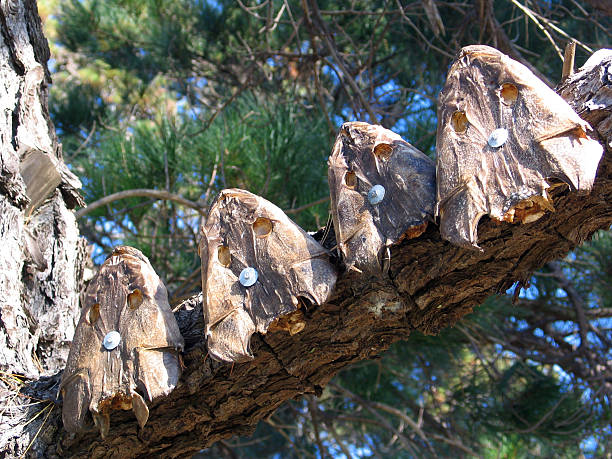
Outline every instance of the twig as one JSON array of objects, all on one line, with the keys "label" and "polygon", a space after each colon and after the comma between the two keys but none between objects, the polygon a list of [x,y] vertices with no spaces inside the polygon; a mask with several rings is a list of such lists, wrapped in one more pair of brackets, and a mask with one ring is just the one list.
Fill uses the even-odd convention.
[{"label": "twig", "polygon": [[248,88],[248,84],[245,82],[235,91],[229,99],[224,102],[222,106],[217,109],[208,119],[204,124],[202,128],[193,133],[190,134],[190,136],[194,137],[206,131],[211,125],[221,112],[225,110],[244,90]]},{"label": "twig", "polygon": [[[475,353],[482,363],[484,369],[487,373],[490,379],[494,381],[500,378],[499,372],[495,366],[487,360],[480,350],[477,344],[477,340],[473,338],[463,326],[457,324],[456,328],[460,331],[467,337],[470,342]],[[489,367],[491,370],[494,374],[489,371]]]},{"label": "twig", "polygon": [[318,412],[318,408],[312,396],[308,396],[307,401],[309,408],[310,415],[315,437],[315,441],[319,450],[320,456],[321,459],[324,459],[325,455],[325,450],[321,438],[319,430]]},{"label": "twig", "polygon": [[326,422],[327,431],[332,437],[343,453],[346,457],[346,459],[351,459],[354,457],[353,456],[350,452],[346,446],[339,437],[339,436],[335,428],[331,422]]},{"label": "twig", "polygon": [[75,152],[68,156],[66,160],[67,163],[71,162],[89,142],[93,136],[96,130],[96,121],[94,120],[92,127],[86,138],[79,146],[75,151]]},{"label": "twig", "polygon": [[185,288],[191,285],[193,280],[198,277],[201,273],[201,266],[197,266],[199,267],[193,271],[183,282],[182,284],[178,286],[174,292],[170,295],[171,303],[177,304],[178,298],[175,297],[180,293],[184,293]]},{"label": "twig", "polygon": [[419,457],[418,456],[410,443],[408,438],[391,424],[371,406],[375,402],[368,402],[350,391],[334,383],[329,383],[328,386],[338,391],[343,393],[350,398],[359,403],[376,418],[385,426],[385,428],[394,433],[407,451],[415,457]]},{"label": "twig", "polygon": [[405,15],[404,9],[399,0],[397,0],[398,7],[402,17],[410,26],[417,34],[422,41],[429,47],[437,51],[443,55],[453,60],[456,57],[454,55],[438,47],[429,41],[422,32],[406,14]]},{"label": "twig", "polygon": [[53,410],[53,403],[50,403],[42,410],[32,419],[30,421],[34,419],[41,413],[45,410],[48,409],[48,411],[40,426],[35,435],[28,445],[28,446],[24,452],[20,457],[20,459],[24,458],[30,448],[36,440],[38,437],[43,427],[45,426],[46,422]]},{"label": "twig", "polygon": [[561,81],[563,81],[574,73],[574,65],[576,45],[576,41],[570,41],[565,48],[563,64]]},{"label": "twig", "polygon": [[295,452],[299,453],[298,456],[305,457],[311,457],[315,458],[315,455],[306,451],[299,447],[283,429],[283,426],[274,422],[270,416],[265,422],[275,429],[281,435],[295,448]]},{"label": "twig", "polygon": [[202,204],[202,207],[206,206],[207,203],[212,189],[216,180],[217,171],[219,163],[218,159],[218,155],[217,158],[215,162],[207,188],[203,198],[198,201],[199,204]]},{"label": "twig", "polygon": [[553,46],[559,58],[563,61],[563,56],[560,49],[548,31],[540,22],[533,11],[527,7],[523,5],[516,0],[511,0],[513,4],[523,11],[536,25],[544,34],[549,41]]},{"label": "twig", "polygon": [[195,210],[201,215],[205,215],[205,211],[196,203],[186,199],[176,194],[170,193],[166,191],[150,189],[133,189],[131,190],[126,190],[111,194],[92,203],[76,212],[76,219],[80,218],[99,208],[118,200],[135,197],[151,197],[160,200],[172,201]]},{"label": "twig", "polygon": [[334,59],[343,76],[347,80],[349,85],[355,93],[361,104],[368,114],[371,123],[377,123],[378,120],[373,110],[368,102],[363,95],[359,87],[350,73],[344,64],[344,61],[339,54],[331,36],[320,14],[317,2],[310,0],[310,10],[307,5],[307,1],[303,1],[303,7],[308,11],[312,11],[314,18],[317,22],[318,28],[327,47],[330,53]]},{"label": "twig", "polygon": [[523,430],[515,430],[514,432],[522,434],[532,433],[546,421],[557,409],[560,405],[570,394],[569,392],[562,395],[552,408],[545,413],[538,421],[531,426]]},{"label": "twig", "polygon": [[322,87],[320,79],[320,62],[314,62],[314,77],[315,89],[317,96],[318,101],[324,115],[328,128],[330,139],[334,139],[336,129],[332,122],[323,97],[322,91]]},{"label": "twig", "polygon": [[590,53],[594,53],[594,50],[579,40],[571,36],[566,32],[562,29],[558,27],[552,22],[547,18],[533,11],[532,10],[533,15],[541,20],[545,24],[552,29],[559,33],[559,34],[581,46],[584,50]]},{"label": "twig", "polygon": [[263,8],[268,5],[268,1],[263,2],[260,4],[252,7],[244,5],[244,4],[241,0],[237,0],[238,3],[241,8],[246,12],[256,18],[260,20],[264,21],[267,19],[253,12],[255,11]]},{"label": "twig", "polygon": [[581,296],[564,274],[560,266],[554,262],[548,263],[548,265],[563,289],[566,293],[576,312],[576,316],[579,328],[579,334],[581,339],[580,348],[584,348],[588,345],[587,340],[587,332],[588,326],[585,311],[585,305]]},{"label": "twig", "polygon": [[278,13],[272,22],[272,24],[267,24],[262,27],[258,32],[258,33],[271,32],[275,30],[278,25],[286,7],[287,6],[284,2]]},{"label": "twig", "polygon": [[388,405],[376,402],[370,401],[370,405],[383,411],[385,411],[396,416],[408,424],[417,434],[428,446],[433,453],[433,449],[426,436],[422,430],[414,420],[401,411]]},{"label": "twig", "polygon": [[392,10],[380,12],[374,11],[366,11],[354,9],[347,9],[345,10],[320,10],[321,15],[332,16],[344,16],[348,15],[355,16],[377,16],[382,15],[393,15],[397,13],[397,11]]},{"label": "twig", "polygon": [[439,440],[457,448],[461,450],[474,457],[479,457],[477,458],[483,457],[463,444],[460,440],[454,440],[438,434],[433,433],[432,436],[434,439]]},{"label": "twig", "polygon": [[285,214],[292,215],[297,214],[307,209],[315,206],[321,204],[328,202],[331,198],[328,196],[323,198],[322,198],[312,202],[295,208],[291,208],[283,211]]}]

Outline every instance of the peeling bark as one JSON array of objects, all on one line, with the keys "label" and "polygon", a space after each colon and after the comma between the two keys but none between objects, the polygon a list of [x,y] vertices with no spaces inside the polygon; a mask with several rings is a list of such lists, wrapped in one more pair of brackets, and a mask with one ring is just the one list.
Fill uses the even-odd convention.
[{"label": "peeling bark", "polygon": [[[85,240],[80,238],[74,215],[69,208],[80,200],[77,190],[81,183],[64,165],[53,127],[47,111],[47,85],[50,79],[46,64],[49,54],[34,0],[2,2],[0,7],[0,191],[0,367],[3,377],[0,381],[0,453],[10,457],[23,455],[50,410],[50,402],[34,404],[20,393],[27,379],[35,380],[44,375],[54,375],[64,367],[79,311],[78,298],[87,257]],[[36,181],[37,177],[59,176],[52,181]],[[44,406],[46,410],[43,416],[34,417]]]}]

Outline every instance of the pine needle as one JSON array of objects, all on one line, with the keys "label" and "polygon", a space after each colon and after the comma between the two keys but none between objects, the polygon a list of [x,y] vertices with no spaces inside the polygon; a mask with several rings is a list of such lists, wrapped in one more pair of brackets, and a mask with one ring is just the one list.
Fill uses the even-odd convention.
[{"label": "pine needle", "polygon": [[38,437],[42,429],[45,425],[50,415],[53,410],[53,405],[50,401],[50,403],[38,413],[24,425],[24,427],[39,416],[43,411],[47,410],[47,413],[35,435],[24,452],[20,457],[20,459],[24,458],[30,448]]}]

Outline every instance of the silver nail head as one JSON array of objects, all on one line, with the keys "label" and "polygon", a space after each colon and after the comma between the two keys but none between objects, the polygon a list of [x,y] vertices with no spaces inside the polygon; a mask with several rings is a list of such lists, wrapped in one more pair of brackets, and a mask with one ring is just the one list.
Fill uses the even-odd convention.
[{"label": "silver nail head", "polygon": [[116,331],[110,331],[110,332],[106,334],[103,340],[103,345],[106,350],[110,351],[114,349],[120,344],[121,338],[120,334]]},{"label": "silver nail head", "polygon": [[239,281],[244,287],[249,287],[255,284],[258,278],[258,274],[256,270],[251,267],[247,267],[242,270],[239,276]]},{"label": "silver nail head", "polygon": [[488,139],[488,143],[490,147],[496,148],[500,147],[507,141],[508,137],[508,130],[504,128],[500,128],[494,130],[490,135]]},{"label": "silver nail head", "polygon": [[370,203],[370,204],[375,205],[379,204],[383,199],[385,195],[385,188],[381,185],[377,184],[372,187],[369,191],[367,196]]}]

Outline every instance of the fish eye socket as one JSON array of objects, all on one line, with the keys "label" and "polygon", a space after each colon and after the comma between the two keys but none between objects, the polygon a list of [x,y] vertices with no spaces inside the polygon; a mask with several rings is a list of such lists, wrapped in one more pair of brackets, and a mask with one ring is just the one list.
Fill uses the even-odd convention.
[{"label": "fish eye socket", "polygon": [[451,117],[451,124],[453,128],[456,133],[464,133],[467,129],[468,122],[467,117],[464,111],[455,111]]}]

